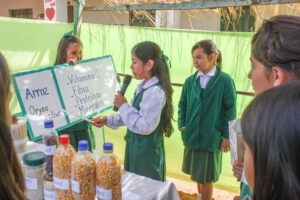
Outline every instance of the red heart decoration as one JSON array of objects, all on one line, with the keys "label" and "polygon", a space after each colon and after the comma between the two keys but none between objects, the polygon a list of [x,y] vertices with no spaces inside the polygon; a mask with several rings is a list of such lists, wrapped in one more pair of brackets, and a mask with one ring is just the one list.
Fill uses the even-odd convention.
[{"label": "red heart decoration", "polygon": [[50,20],[51,22],[54,17],[55,13],[55,9],[53,8],[47,8],[46,11],[46,15],[49,20]]}]

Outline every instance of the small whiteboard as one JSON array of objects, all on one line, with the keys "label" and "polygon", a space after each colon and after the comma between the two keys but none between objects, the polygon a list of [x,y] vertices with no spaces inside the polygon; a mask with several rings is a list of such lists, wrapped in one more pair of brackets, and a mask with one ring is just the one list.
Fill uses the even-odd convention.
[{"label": "small whiteboard", "polygon": [[61,130],[81,121],[83,117],[90,117],[111,108],[113,104],[114,97],[120,86],[117,80],[116,70],[111,55],[102,57],[79,61],[75,67],[71,63],[35,70],[18,73],[12,75],[14,85],[23,114],[28,119],[27,123],[29,132],[32,140],[35,141],[42,139],[43,124],[45,119],[53,119],[55,128]]}]

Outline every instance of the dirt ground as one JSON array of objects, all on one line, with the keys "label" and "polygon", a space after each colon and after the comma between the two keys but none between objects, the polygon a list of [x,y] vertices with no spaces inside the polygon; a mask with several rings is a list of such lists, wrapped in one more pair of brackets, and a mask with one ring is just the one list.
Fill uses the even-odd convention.
[{"label": "dirt ground", "polygon": [[[180,197],[181,200],[197,200],[198,196],[197,195],[197,187],[195,183],[188,182],[172,178],[168,177],[167,176],[167,180],[173,182],[175,185],[179,193]],[[216,200],[233,200],[235,196],[239,195],[238,194],[221,190],[219,189],[214,188],[213,193],[213,199]]]}]

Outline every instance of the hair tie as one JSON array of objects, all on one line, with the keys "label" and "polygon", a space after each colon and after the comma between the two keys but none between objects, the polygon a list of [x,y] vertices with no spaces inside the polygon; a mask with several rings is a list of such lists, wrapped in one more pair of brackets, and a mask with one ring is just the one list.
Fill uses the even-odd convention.
[{"label": "hair tie", "polygon": [[71,32],[64,33],[63,37],[65,37],[72,36],[73,32],[74,31],[69,31]]},{"label": "hair tie", "polygon": [[168,65],[169,62],[169,66],[171,69],[171,62],[168,56],[164,54],[163,50],[162,53],[162,59],[166,61],[167,65]]}]

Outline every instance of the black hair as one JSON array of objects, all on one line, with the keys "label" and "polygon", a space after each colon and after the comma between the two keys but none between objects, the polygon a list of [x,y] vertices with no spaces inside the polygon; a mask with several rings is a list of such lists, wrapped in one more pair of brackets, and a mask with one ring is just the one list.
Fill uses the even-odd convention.
[{"label": "black hair", "polygon": [[220,51],[216,46],[214,42],[210,40],[204,40],[197,42],[192,48],[191,53],[193,54],[194,51],[199,48],[202,48],[205,54],[207,54],[209,57],[211,54],[215,54],[215,59],[214,64],[218,65],[220,68],[221,70],[222,68],[222,55]]},{"label": "black hair", "polygon": [[168,66],[166,62],[162,57],[162,52],[159,46],[153,42],[147,41],[136,44],[135,46],[134,46],[131,52],[145,64],[146,63],[151,59],[154,63],[154,65],[151,71],[152,75],[153,76],[157,76],[161,85],[163,90],[164,90],[166,98],[166,104],[162,112],[162,116],[161,117],[163,124],[163,130],[165,134],[165,136],[169,137],[173,132],[174,130],[171,122],[173,117],[173,110],[172,99],[173,89],[171,85],[170,79],[170,75]]},{"label": "black hair", "polygon": [[65,36],[60,40],[57,53],[55,64],[56,65],[62,64],[66,62],[67,50],[69,46],[69,44],[74,43],[81,44],[79,45],[83,46],[79,38],[75,37],[77,36],[69,35],[71,36]]},{"label": "black hair", "polygon": [[289,16],[279,15],[281,16],[276,16],[264,21],[262,25],[252,39],[252,54],[254,58],[260,62],[271,72],[273,66],[278,66],[284,70],[284,72],[288,72],[295,76],[293,79],[300,79],[300,17],[294,16]]},{"label": "black hair", "polygon": [[278,200],[284,199],[289,200],[300,199],[300,159],[299,155],[300,149],[300,81],[295,81],[286,83],[278,87],[271,88],[256,97],[246,109],[241,120],[241,125],[244,141],[249,147],[254,159],[254,183],[253,200],[265,200],[267,199]]}]

